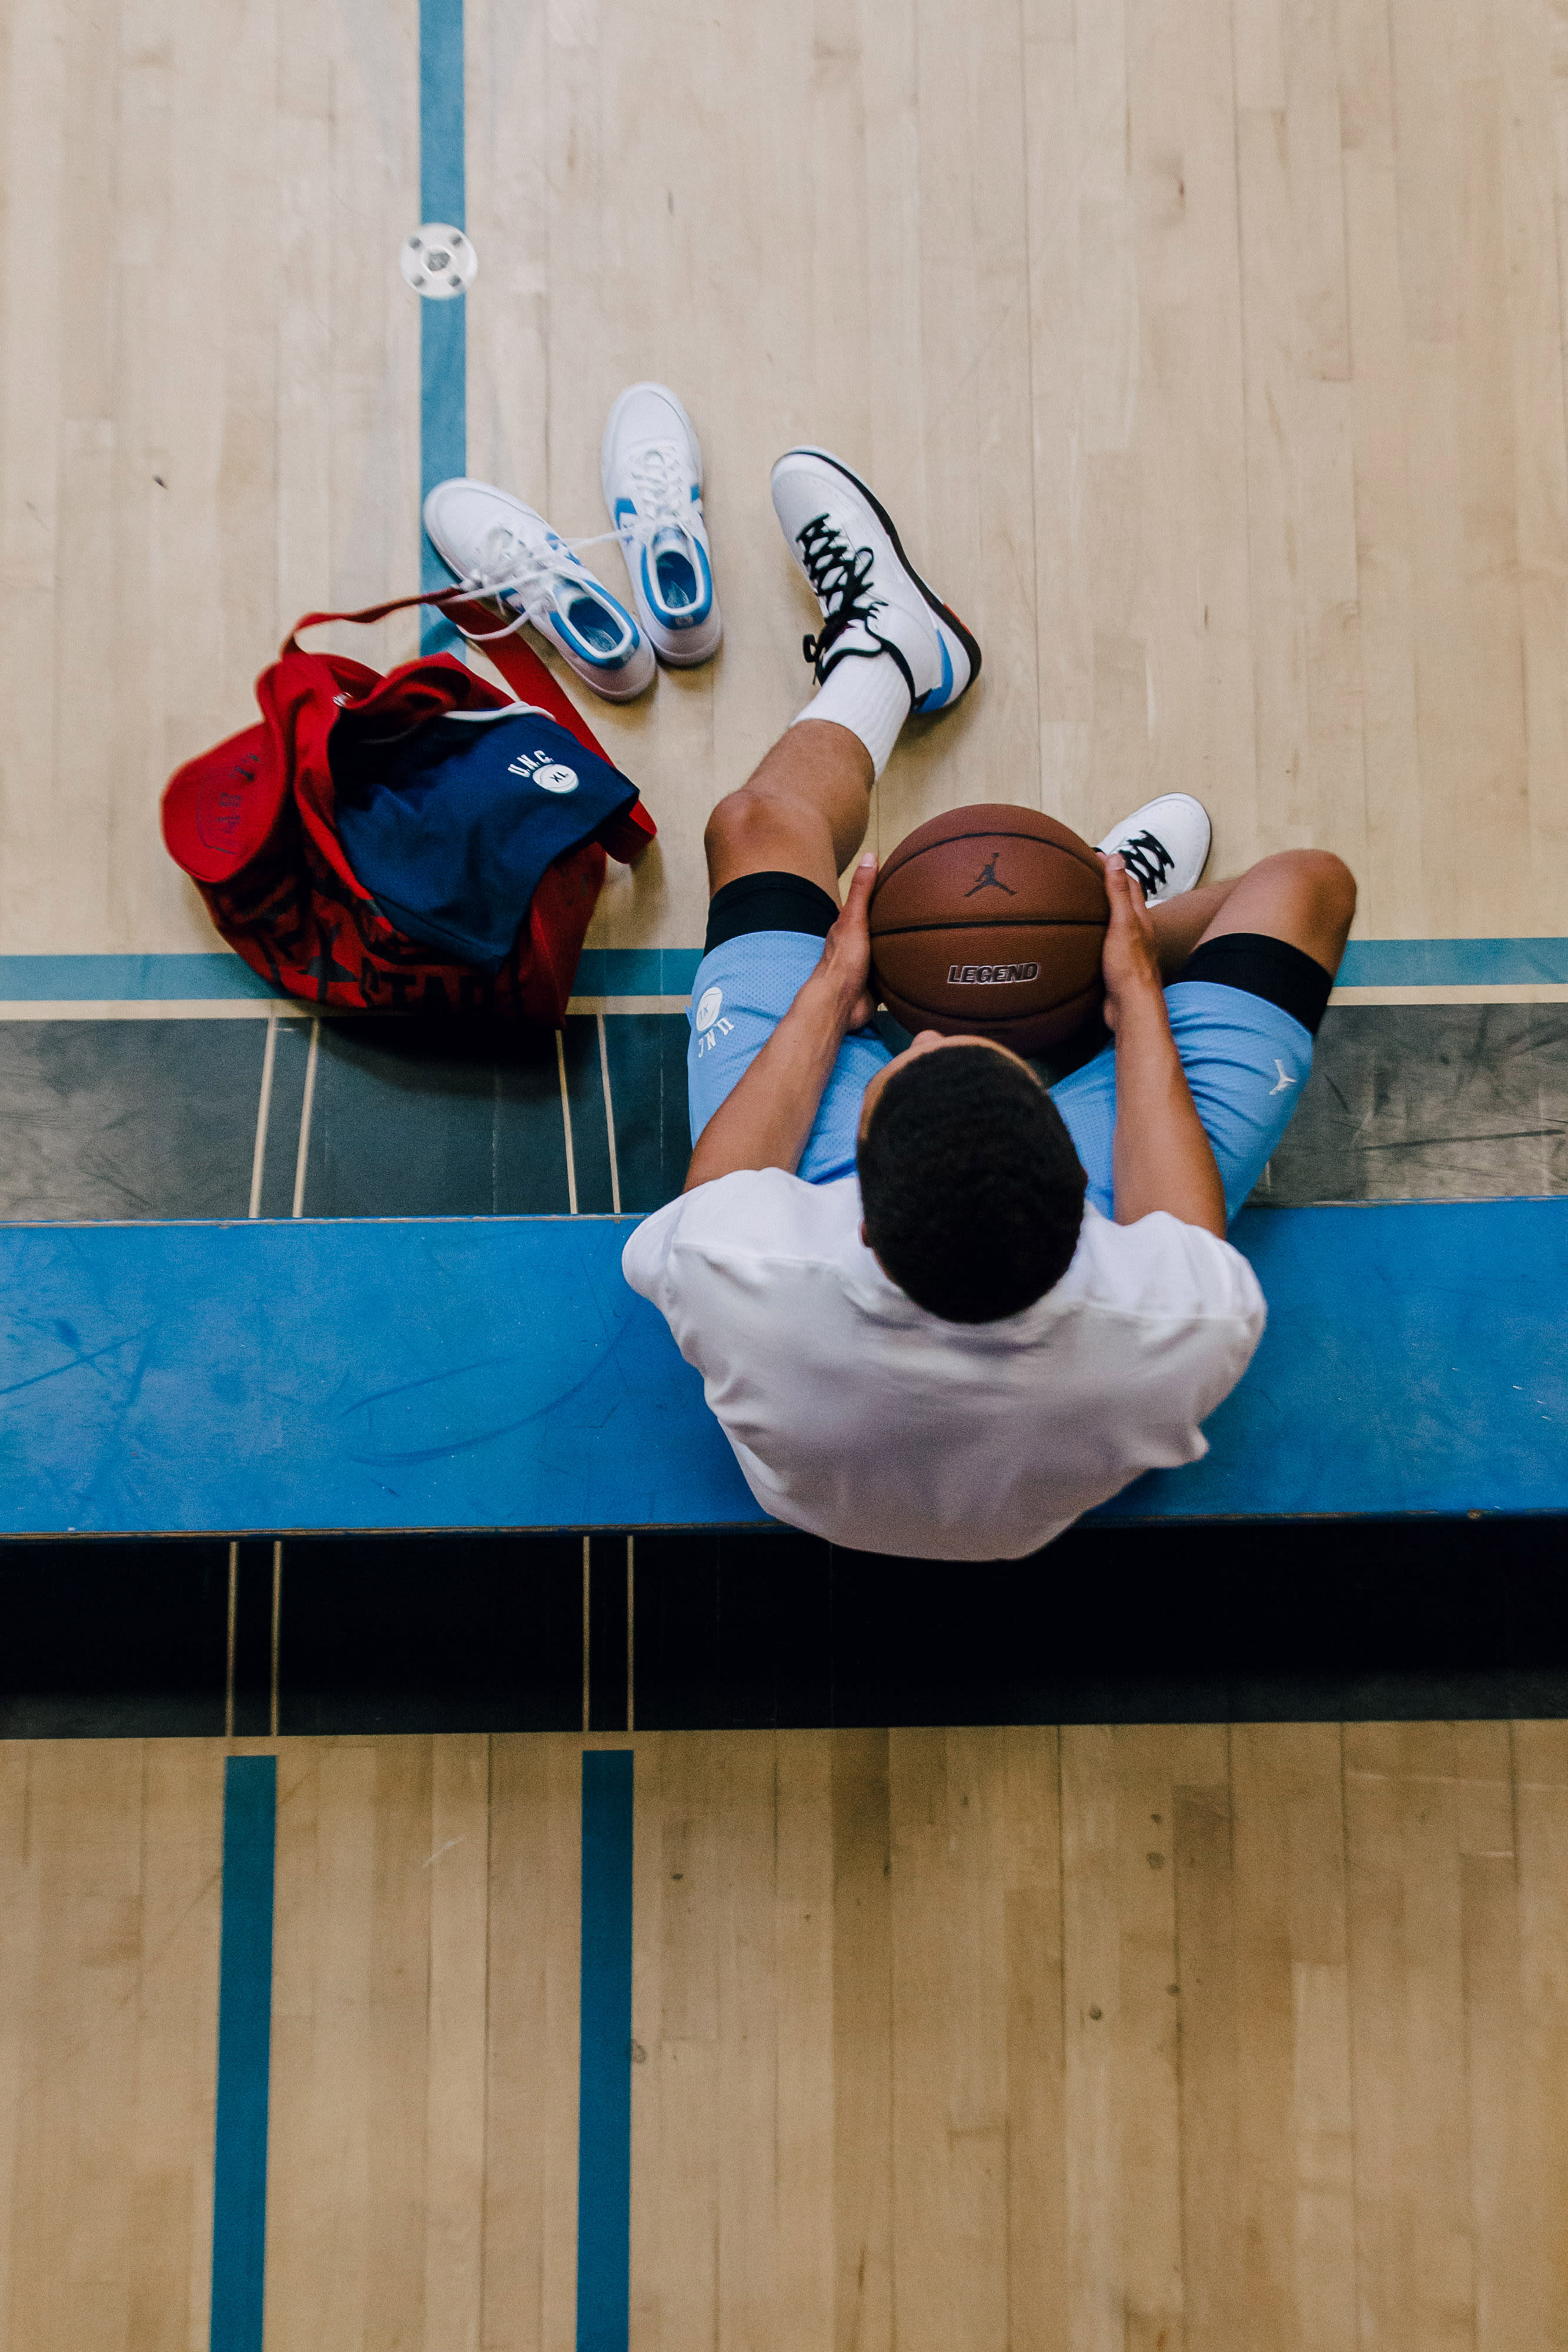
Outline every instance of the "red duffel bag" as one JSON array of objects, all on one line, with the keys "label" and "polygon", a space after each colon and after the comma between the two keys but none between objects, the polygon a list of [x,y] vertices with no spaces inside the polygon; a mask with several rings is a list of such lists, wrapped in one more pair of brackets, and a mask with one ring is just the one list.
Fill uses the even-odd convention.
[{"label": "red duffel bag", "polygon": [[371,622],[420,603],[442,606],[465,633],[486,638],[486,653],[521,701],[545,710],[601,760],[609,758],[543,664],[515,635],[496,635],[492,613],[458,588],[345,614],[308,614],[256,684],[261,720],[179,769],[163,792],[162,829],[170,853],[197,886],[221,935],[280,993],[340,1008],[425,1013],[490,1013],[557,1026],[561,1020],[610,855],[630,862],[657,831],[639,802],[547,867],[511,953],[497,973],[443,960],[390,923],[350,866],[339,833],[328,744],[334,719],[346,704],[395,733],[448,711],[501,708],[510,698],[448,653],[421,657],[382,675],[350,658],[302,650],[298,633],[324,621]]}]

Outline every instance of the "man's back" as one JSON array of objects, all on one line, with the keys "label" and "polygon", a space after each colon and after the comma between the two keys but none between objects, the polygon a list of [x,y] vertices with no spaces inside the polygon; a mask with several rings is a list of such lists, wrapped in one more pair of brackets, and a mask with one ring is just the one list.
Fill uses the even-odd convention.
[{"label": "man's back", "polygon": [[943,1321],[915,1304],[888,1277],[860,1237],[861,1192],[853,1176],[818,1185],[771,1169],[737,1172],[700,1186],[648,1219],[627,1242],[626,1278],[664,1314],[685,1358],[704,1374],[706,1396],[759,1503],[783,1520],[847,1546],[909,1556],[977,1559],[1026,1555],[1149,1467],[1180,1465],[1207,1450],[1197,1424],[1235,1385],[1259,1341],[1266,1310],[1248,1262],[1225,1242],[1162,1213],[1122,1227],[1088,1209],[1073,1261],[1057,1284],[1022,1313],[980,1326]]}]

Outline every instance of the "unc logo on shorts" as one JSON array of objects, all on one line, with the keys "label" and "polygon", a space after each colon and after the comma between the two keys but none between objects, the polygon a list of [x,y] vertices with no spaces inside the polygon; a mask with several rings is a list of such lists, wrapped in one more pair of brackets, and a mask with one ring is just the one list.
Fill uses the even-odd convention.
[{"label": "unc logo on shorts", "polygon": [[562,795],[575,792],[579,788],[580,779],[576,771],[569,765],[549,760],[542,751],[524,751],[509,764],[508,772],[533,782],[547,793]]},{"label": "unc logo on shorts", "polygon": [[696,1035],[696,1054],[700,1057],[716,1050],[719,1036],[732,1034],[734,1024],[722,1016],[723,992],[719,986],[714,984],[705,991],[695,1008],[694,1025]]}]

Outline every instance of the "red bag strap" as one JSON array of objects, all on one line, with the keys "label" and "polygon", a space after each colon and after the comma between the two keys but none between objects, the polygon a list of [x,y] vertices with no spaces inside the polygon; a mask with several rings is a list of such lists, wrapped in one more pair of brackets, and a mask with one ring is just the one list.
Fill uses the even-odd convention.
[{"label": "red bag strap", "polygon": [[395,599],[370,607],[350,612],[311,612],[298,620],[280,648],[281,656],[299,649],[297,641],[300,630],[329,622],[346,622],[370,625],[392,613],[425,604],[445,606],[465,596],[468,592],[459,585],[443,591],[426,592]]},{"label": "red bag strap", "polygon": [[312,612],[299,619],[280,649],[283,655],[300,650],[297,642],[299,631],[333,621],[370,625],[398,611],[427,604],[445,611],[460,632],[470,640],[483,640],[486,656],[519,698],[549,712],[587,748],[612,766],[615,764],[538,656],[515,635],[497,635],[493,627],[495,614],[461,585],[445,590],[405,596],[354,612]]}]

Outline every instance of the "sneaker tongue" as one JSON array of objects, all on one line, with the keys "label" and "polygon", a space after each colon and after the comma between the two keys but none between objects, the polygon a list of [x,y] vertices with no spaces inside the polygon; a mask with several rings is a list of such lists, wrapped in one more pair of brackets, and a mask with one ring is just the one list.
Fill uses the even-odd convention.
[{"label": "sneaker tongue", "polygon": [[525,543],[507,528],[497,525],[487,533],[476,551],[477,568],[484,576],[491,580],[507,579],[529,560]]},{"label": "sneaker tongue", "polygon": [[684,529],[673,524],[664,524],[655,530],[650,541],[651,551],[655,558],[665,552],[684,555],[690,561],[693,553],[693,543],[688,533]]}]

